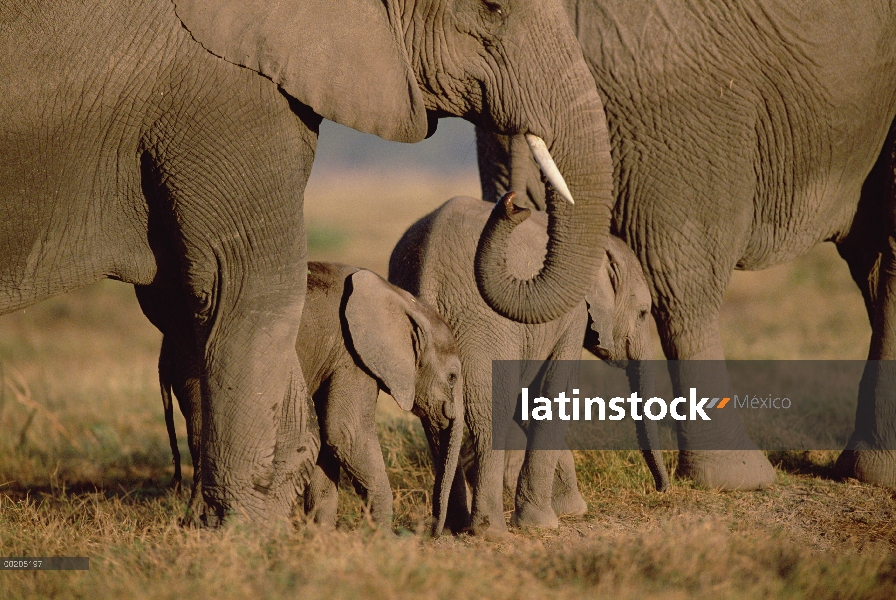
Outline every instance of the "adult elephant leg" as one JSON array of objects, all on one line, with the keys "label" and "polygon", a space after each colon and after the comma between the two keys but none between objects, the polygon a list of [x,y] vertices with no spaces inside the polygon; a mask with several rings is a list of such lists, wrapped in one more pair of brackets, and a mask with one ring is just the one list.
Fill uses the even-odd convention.
[{"label": "adult elephant leg", "polygon": [[[710,421],[696,420],[679,421],[677,432],[680,453],[677,474],[706,487],[730,490],[748,490],[761,488],[773,484],[775,479],[774,469],[765,456],[748,437],[734,405],[730,402],[726,408],[709,412]],[[719,328],[717,308],[709,317],[687,319],[686,325],[677,318],[679,313],[671,313],[662,303],[658,308],[657,322],[666,355],[670,359],[669,368],[675,396],[689,397],[690,389],[713,390],[713,395],[724,393],[730,397],[731,386],[724,359]],[[691,311],[685,311],[692,316],[705,314],[693,307]]]},{"label": "adult elephant leg", "polygon": [[190,502],[183,523],[196,526],[201,524],[200,519],[207,511],[202,492],[202,474],[200,445],[202,426],[202,402],[201,379],[195,341],[190,329],[185,328],[175,333],[165,335],[159,366],[161,386],[167,385],[177,400],[180,410],[186,421],[188,442],[193,468],[193,478]]},{"label": "adult elephant leg", "polygon": [[190,522],[195,516],[205,512],[202,503],[200,454],[199,443],[201,436],[201,390],[200,375],[195,343],[190,329],[186,329],[165,334],[160,352],[159,367],[160,385],[164,397],[167,393],[167,401],[170,405],[172,393],[177,400],[180,410],[186,421],[188,443],[194,472],[190,506],[185,522]]},{"label": "adult elephant leg", "polygon": [[[308,480],[319,446],[316,421],[294,347],[305,294],[283,279],[292,279],[305,287],[304,262],[291,260],[272,245],[260,244],[256,247],[226,248],[228,242],[220,238],[197,242],[191,232],[185,232],[186,245],[208,249],[215,262],[190,260],[188,282],[197,299],[196,323],[203,391],[200,455],[203,495],[211,511],[203,517],[206,525],[215,525],[230,511],[264,524],[289,515],[295,499]],[[297,222],[292,234],[303,237],[304,231]],[[219,244],[226,247],[220,254],[212,249]],[[280,240],[285,248],[291,245],[285,240]],[[217,231],[228,230],[222,223]]]},{"label": "adult elephant leg", "polygon": [[182,482],[181,461],[173,414],[173,396],[171,383],[172,371],[177,367],[171,349],[166,348],[166,340],[170,346],[170,340],[167,336],[163,338],[158,366],[160,387],[163,403],[164,414],[174,466],[174,474],[172,480],[172,487],[178,491],[181,487]]},{"label": "adult elephant leg", "polygon": [[860,384],[854,432],[837,461],[837,470],[841,475],[884,486],[896,486],[896,362],[896,235],[896,123],[893,124],[881,154],[864,185],[858,211],[852,230],[838,249],[849,264],[853,277],[863,292],[872,326],[872,334],[867,363]]},{"label": "adult elephant leg", "polygon": [[[232,83],[230,94],[206,94],[207,105],[183,102],[186,109],[159,124],[159,135],[171,141],[163,145],[149,144],[144,157],[144,186],[150,206],[159,208],[166,236],[178,251],[180,283],[192,316],[202,388],[201,464],[203,496],[208,509],[201,522],[216,526],[230,512],[267,526],[290,516],[298,494],[309,479],[319,445],[316,421],[295,349],[305,294],[307,267],[302,209],[302,197],[315,147],[317,122],[307,116],[304,122],[291,111],[287,100],[251,73],[212,62],[200,80],[215,81],[216,76]],[[182,134],[177,137],[164,130],[168,127]]]},{"label": "adult elephant leg", "polygon": [[[188,283],[196,298],[196,322],[200,361],[203,370],[202,435],[200,439],[203,495],[212,512],[206,515],[206,524],[215,525],[230,511],[264,524],[279,517],[288,517],[298,493],[308,480],[319,446],[316,421],[295,349],[305,290],[296,289],[293,280],[304,289],[305,275],[302,252],[287,256],[273,244],[232,248],[224,236],[197,242],[191,232],[185,232],[185,240],[208,251],[214,261],[189,261]],[[304,229],[293,221],[290,234],[304,239]],[[295,246],[283,238],[277,245],[295,250]],[[220,223],[215,229],[223,232],[235,227]],[[225,246],[220,253],[214,250],[217,245]],[[286,215],[280,215],[284,222],[291,222]]]},{"label": "adult elephant leg", "polygon": [[842,476],[853,477],[867,483],[885,486],[896,486],[896,361],[896,265],[896,237],[891,235],[880,260],[876,298],[873,305],[871,341],[868,358],[859,388],[855,428],[844,450],[838,458],[837,470]]}]

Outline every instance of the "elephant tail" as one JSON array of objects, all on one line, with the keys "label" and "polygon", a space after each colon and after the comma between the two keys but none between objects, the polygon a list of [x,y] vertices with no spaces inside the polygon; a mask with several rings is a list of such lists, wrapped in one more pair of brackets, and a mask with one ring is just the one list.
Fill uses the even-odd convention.
[{"label": "elephant tail", "polygon": [[173,367],[170,352],[167,353],[163,339],[163,346],[160,354],[158,367],[160,388],[162,399],[165,422],[173,458],[174,472],[171,484],[172,488],[179,490],[182,483],[181,461],[174,424],[173,411],[172,372]]}]

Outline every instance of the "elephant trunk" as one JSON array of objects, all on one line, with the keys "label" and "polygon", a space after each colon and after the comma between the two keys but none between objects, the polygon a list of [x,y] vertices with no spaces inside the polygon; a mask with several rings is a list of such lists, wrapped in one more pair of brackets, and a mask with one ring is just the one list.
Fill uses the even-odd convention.
[{"label": "elephant trunk", "polygon": [[432,432],[431,439],[436,440],[438,445],[434,454],[436,465],[436,476],[433,513],[436,520],[433,526],[433,536],[439,536],[443,531],[447,517],[449,498],[458,462],[463,436],[464,421],[462,415],[451,419],[449,427]]},{"label": "elephant trunk", "polygon": [[[475,260],[476,281],[481,295],[493,310],[506,317],[524,323],[543,323],[560,317],[581,301],[594,281],[592,275],[599,269],[604,258],[613,204],[613,173],[609,141],[603,107],[588,73],[591,88],[586,102],[564,112],[565,116],[576,114],[576,119],[559,117],[552,125],[554,131],[564,131],[566,135],[555,137],[547,154],[556,164],[556,170],[545,168],[545,152],[539,160],[547,174],[557,185],[545,184],[548,219],[548,240],[545,259],[540,271],[531,279],[518,279],[507,268],[508,241],[512,230],[529,216],[529,210],[513,207],[511,196],[496,204],[480,237]],[[568,189],[562,189],[564,181]]]},{"label": "elephant trunk", "polygon": [[[653,476],[656,490],[662,492],[668,491],[670,483],[659,446],[658,434],[656,421],[648,419],[646,415],[642,415],[642,420],[636,420],[636,434],[639,447]],[[649,361],[637,360],[629,360],[626,371],[631,390],[639,392],[644,401],[656,395],[653,364]]]}]

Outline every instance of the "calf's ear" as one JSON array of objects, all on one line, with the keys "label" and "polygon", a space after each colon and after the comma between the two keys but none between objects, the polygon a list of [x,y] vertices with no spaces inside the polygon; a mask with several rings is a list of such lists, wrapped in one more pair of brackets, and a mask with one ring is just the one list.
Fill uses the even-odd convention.
[{"label": "calf's ear", "polygon": [[616,300],[616,284],[618,280],[615,263],[608,252],[602,266],[598,271],[595,284],[585,298],[591,322],[591,329],[598,334],[598,346],[605,351],[613,353],[615,346],[613,336],[613,328]]},{"label": "calf's ear", "polygon": [[174,0],[176,14],[192,37],[210,52],[232,63],[254,70],[275,82],[285,92],[323,117],[355,129],[395,141],[414,142],[422,140],[429,131],[426,110],[404,45],[403,28],[395,11],[381,0]]},{"label": "calf's ear", "polygon": [[380,381],[403,410],[410,411],[414,406],[417,371],[427,340],[428,320],[417,307],[411,295],[393,286],[374,273],[360,269],[350,277],[350,290],[345,303],[344,316],[352,345],[357,356],[368,370]]}]

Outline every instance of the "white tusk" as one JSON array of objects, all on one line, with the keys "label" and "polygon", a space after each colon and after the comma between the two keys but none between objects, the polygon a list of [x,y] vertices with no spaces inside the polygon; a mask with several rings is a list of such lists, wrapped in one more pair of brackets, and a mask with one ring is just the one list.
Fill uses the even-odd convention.
[{"label": "white tusk", "polygon": [[574,200],[564,179],[549,152],[543,139],[533,134],[527,133],[525,138],[535,159],[545,176],[559,194],[571,204],[574,204]]}]

